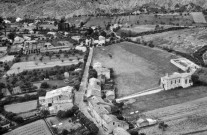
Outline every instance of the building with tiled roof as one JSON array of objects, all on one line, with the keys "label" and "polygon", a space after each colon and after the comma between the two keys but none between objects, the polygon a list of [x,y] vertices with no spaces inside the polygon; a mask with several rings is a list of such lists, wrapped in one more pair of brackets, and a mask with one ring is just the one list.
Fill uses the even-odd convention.
[{"label": "building with tiled roof", "polygon": [[66,110],[70,109],[73,105],[73,87],[69,86],[65,86],[67,87],[58,88],[58,89],[47,92],[45,97],[39,97],[39,101],[40,105],[44,108],[48,108],[51,114],[52,113],[56,113],[60,110]]},{"label": "building with tiled roof", "polygon": [[111,114],[111,106],[107,103],[104,102],[102,98],[94,96],[93,96],[88,99],[89,108],[88,108],[90,111],[92,116],[97,123],[108,133],[112,133],[113,131],[116,127],[120,127],[126,130],[127,129],[129,129],[129,125],[124,121],[117,119],[117,117]]}]

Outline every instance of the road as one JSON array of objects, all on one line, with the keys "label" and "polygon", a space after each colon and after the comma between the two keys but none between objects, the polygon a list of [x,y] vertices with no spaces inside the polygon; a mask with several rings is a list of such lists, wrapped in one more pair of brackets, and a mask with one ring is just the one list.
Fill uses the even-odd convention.
[{"label": "road", "polygon": [[156,88],[150,89],[143,91],[139,92],[128,96],[117,99],[116,98],[116,102],[121,102],[125,100],[130,100],[128,99],[136,98],[142,96],[144,96],[157,93],[163,91],[164,89],[160,87]]},{"label": "road", "polygon": [[[169,135],[174,134],[172,135],[189,134],[194,134],[196,135],[207,134],[207,97],[206,97],[204,98],[203,98],[176,105],[170,106],[163,108],[158,109],[151,111],[145,113],[146,115],[153,118],[162,120],[169,125],[169,127],[164,133],[165,135]],[[158,135],[161,134],[161,130],[159,130],[156,126],[150,128],[144,129],[142,131],[148,134]]]},{"label": "road", "polygon": [[88,107],[86,103],[84,101],[83,103],[83,98],[86,90],[87,88],[88,83],[89,67],[91,64],[93,56],[93,52],[94,48],[90,48],[90,52],[88,58],[85,68],[84,72],[80,86],[79,92],[78,90],[75,94],[75,104],[79,106],[80,110],[83,112],[86,117],[95,122],[95,123],[99,128],[99,134],[97,135],[108,135],[108,134],[104,132],[103,128],[98,125],[93,119],[89,113],[87,109]]}]

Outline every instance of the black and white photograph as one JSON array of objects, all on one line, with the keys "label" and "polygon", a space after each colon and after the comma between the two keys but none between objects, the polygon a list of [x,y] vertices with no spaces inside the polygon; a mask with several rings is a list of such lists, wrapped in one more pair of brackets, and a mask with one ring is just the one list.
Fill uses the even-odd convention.
[{"label": "black and white photograph", "polygon": [[0,135],[207,135],[207,0],[0,0]]}]

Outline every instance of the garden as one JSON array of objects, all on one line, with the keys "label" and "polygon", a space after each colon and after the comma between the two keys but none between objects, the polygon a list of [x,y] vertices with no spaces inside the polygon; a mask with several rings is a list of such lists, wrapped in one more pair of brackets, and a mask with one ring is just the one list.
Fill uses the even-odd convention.
[{"label": "garden", "polygon": [[63,135],[72,134],[90,135],[97,135],[99,131],[98,127],[91,121],[81,112],[77,106],[73,106],[70,110],[62,111],[63,110],[58,111],[58,112],[56,117],[51,117],[47,118],[47,120],[52,128],[53,132],[57,134],[60,133]]}]

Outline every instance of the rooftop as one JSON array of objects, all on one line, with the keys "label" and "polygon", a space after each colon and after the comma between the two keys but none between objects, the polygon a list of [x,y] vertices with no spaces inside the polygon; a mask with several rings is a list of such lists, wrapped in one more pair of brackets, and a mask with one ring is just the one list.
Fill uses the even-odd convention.
[{"label": "rooftop", "polygon": [[73,87],[69,86],[65,86],[67,87],[64,87],[54,90],[47,92],[45,97],[46,99],[49,98],[55,97],[61,95],[68,95],[72,93]]}]

